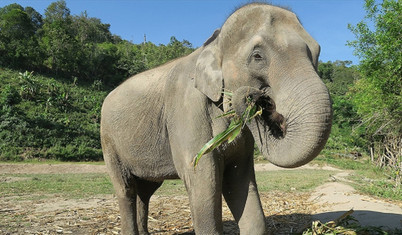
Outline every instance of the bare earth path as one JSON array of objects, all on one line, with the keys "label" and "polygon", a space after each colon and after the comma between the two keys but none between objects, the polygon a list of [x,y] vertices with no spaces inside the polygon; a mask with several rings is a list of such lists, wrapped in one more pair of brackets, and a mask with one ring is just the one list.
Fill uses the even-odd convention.
[{"label": "bare earth path", "polygon": [[[343,214],[351,209],[354,210],[353,216],[364,226],[384,226],[392,229],[397,228],[402,229],[402,211],[401,204],[397,205],[378,199],[373,198],[369,196],[357,194],[353,187],[347,184],[346,185],[347,180],[346,177],[351,173],[349,172],[330,167],[319,168],[321,169],[334,170],[340,172],[331,177],[331,182],[326,183],[316,188],[309,198],[317,206],[312,217],[313,220],[318,220],[325,222],[334,220],[338,218]],[[283,170],[282,168],[276,167],[270,164],[260,166],[256,165],[256,170]],[[300,168],[311,169],[316,169],[317,166],[307,165]]]},{"label": "bare earth path", "polygon": [[[402,229],[402,208],[392,203],[357,194],[352,187],[345,183],[345,178],[349,172],[329,167],[319,168],[338,172],[328,181],[332,181],[318,187],[311,193],[282,193],[278,192],[266,193],[261,193],[261,198],[267,219],[267,225],[274,234],[286,234],[300,230],[309,224],[311,220],[320,220],[324,222],[336,219],[345,212],[353,208],[355,212],[353,216],[363,225],[382,226]],[[0,198],[0,234],[119,234],[120,221],[116,199],[112,195],[108,195],[85,199],[64,199],[55,195],[42,200],[31,200],[35,195],[22,195],[16,203],[15,198]],[[151,200],[149,221],[150,233],[155,234],[187,234],[192,232],[192,228],[187,196],[153,196]],[[9,181],[14,179],[3,174],[20,174],[27,173],[32,174],[67,173],[106,173],[105,165],[81,164],[0,164],[0,183]],[[224,205],[223,213],[225,234],[237,234],[238,230],[226,205]],[[285,170],[276,167],[271,164],[256,164],[256,171],[268,171]],[[301,168],[312,169],[318,169],[317,166],[308,165]],[[22,226],[22,224],[30,224],[30,226]]]}]

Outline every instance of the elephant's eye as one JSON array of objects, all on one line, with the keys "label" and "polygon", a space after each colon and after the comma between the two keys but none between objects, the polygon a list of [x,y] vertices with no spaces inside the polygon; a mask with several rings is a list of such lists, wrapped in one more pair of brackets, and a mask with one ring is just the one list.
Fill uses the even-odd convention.
[{"label": "elephant's eye", "polygon": [[[254,48],[254,49],[248,58],[248,65],[251,66],[250,69],[255,69],[260,70],[261,68],[259,67],[264,66],[265,66],[267,62],[267,58],[268,59],[263,52],[263,51],[258,48]],[[255,67],[256,66],[258,67]]]},{"label": "elephant's eye", "polygon": [[263,59],[263,58],[259,52],[254,52],[253,55],[252,55],[255,60],[259,60],[258,61]]}]

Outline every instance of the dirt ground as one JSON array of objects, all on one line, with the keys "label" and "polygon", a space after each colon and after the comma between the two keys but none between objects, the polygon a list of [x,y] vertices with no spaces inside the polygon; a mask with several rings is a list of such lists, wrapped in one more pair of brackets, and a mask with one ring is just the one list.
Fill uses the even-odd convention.
[{"label": "dirt ground", "polygon": [[[349,172],[339,170],[329,167],[323,167],[328,170],[335,170],[339,172],[330,178],[328,183],[320,186],[310,193],[283,193],[279,192],[261,193],[261,199],[266,217],[266,222],[272,234],[288,234],[304,230],[314,220],[320,220],[324,222],[336,219],[345,212],[353,208],[355,212],[353,216],[363,225],[382,226],[402,229],[402,208],[396,204],[357,194],[352,187],[344,183]],[[116,197],[108,195],[85,199],[65,199],[57,195],[53,195],[44,199],[40,199],[41,195],[20,195],[16,204],[15,198],[0,198],[0,234],[120,234],[120,219]],[[184,196],[153,196],[150,205],[149,226],[151,234],[193,234],[188,198]],[[45,173],[106,173],[105,165],[71,164],[0,164],[0,183],[10,181],[12,177],[1,176],[2,174]],[[238,234],[238,228],[225,203],[223,210],[224,234]],[[256,171],[267,171],[284,170],[270,164],[256,164]],[[309,165],[302,167],[308,169],[317,169],[317,166]],[[38,200],[31,199],[39,196]]]}]

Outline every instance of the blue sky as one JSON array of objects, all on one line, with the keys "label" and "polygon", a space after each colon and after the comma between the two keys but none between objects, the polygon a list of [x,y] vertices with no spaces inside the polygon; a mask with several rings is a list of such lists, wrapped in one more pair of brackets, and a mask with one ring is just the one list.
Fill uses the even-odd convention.
[{"label": "blue sky", "polygon": [[[197,48],[213,33],[215,29],[219,28],[236,7],[249,1],[246,0],[156,0],[152,1],[138,0],[66,0],[67,7],[71,10],[71,14],[77,15],[86,10],[90,17],[100,18],[103,22],[111,25],[111,32],[135,43],[143,42],[145,33],[148,40],[156,44],[167,44],[171,36],[175,36],[179,40],[188,40]],[[347,28],[348,23],[355,24],[362,20],[365,14],[363,7],[364,0],[273,0],[272,3],[290,7],[298,16],[306,30],[316,39],[321,46],[321,52],[320,61],[351,60],[354,64],[358,64],[358,60],[353,54],[353,49],[345,45],[348,40],[355,40],[354,36]],[[24,7],[31,6],[43,15],[45,10],[52,0],[22,0],[18,1],[0,0],[0,7],[16,2]]]}]

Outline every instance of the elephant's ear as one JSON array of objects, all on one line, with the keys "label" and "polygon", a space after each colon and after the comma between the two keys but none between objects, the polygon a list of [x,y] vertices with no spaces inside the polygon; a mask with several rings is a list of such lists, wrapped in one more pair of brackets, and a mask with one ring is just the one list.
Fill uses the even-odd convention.
[{"label": "elephant's ear", "polygon": [[320,52],[320,46],[305,30],[301,27],[302,28],[298,28],[299,32],[299,34],[305,42],[306,43],[308,48],[309,56],[310,57],[315,69],[317,70],[318,66],[318,60]]},{"label": "elephant's ear", "polygon": [[201,52],[196,63],[195,80],[195,87],[213,101],[218,102],[222,94],[223,84],[223,79],[221,67],[221,54],[219,49],[217,45],[217,39],[216,39],[219,34],[220,30],[216,30],[212,36],[204,43],[202,52]]}]

